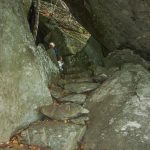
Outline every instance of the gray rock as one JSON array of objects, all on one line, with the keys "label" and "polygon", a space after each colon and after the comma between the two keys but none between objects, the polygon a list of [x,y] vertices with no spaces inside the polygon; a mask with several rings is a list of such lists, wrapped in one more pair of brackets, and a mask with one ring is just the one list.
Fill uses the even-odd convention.
[{"label": "gray rock", "polygon": [[115,73],[120,70],[119,67],[110,67],[112,68],[108,68],[106,72],[107,75],[110,76],[111,76]]},{"label": "gray rock", "polygon": [[47,106],[45,106],[41,107],[40,112],[50,118],[56,120],[66,120],[80,116],[84,114],[88,114],[89,112],[88,110],[77,104],[73,103],[67,103],[63,104],[55,104]]},{"label": "gray rock", "polygon": [[67,91],[64,90],[60,87],[56,86],[52,86],[51,88],[50,86],[50,89],[52,97],[56,98],[54,99],[60,99],[58,98],[65,97],[63,96],[67,94]]},{"label": "gray rock", "polygon": [[109,53],[110,54],[106,57],[105,62],[105,66],[108,68],[114,67],[118,67],[120,68],[123,64],[127,63],[140,64],[146,68],[148,68],[148,63],[142,58],[138,55],[134,53],[129,49],[122,49],[124,50],[119,51],[121,50],[117,50],[113,52]]},{"label": "gray rock", "polygon": [[132,49],[139,53],[143,56],[148,59],[150,58],[150,41],[149,43],[150,35],[150,19],[149,15],[150,5],[149,0],[131,0],[133,1],[128,0],[124,1],[116,0],[112,3],[111,0],[107,1],[97,0],[88,1],[80,0],[81,1],[64,0],[68,5],[69,6],[72,13],[76,18],[94,37],[100,43],[106,48],[103,52],[106,53],[109,51],[112,51],[119,48],[119,49],[128,48]]},{"label": "gray rock", "polygon": [[89,117],[85,116],[80,116],[82,117],[75,118],[70,120],[71,122],[79,125],[85,125],[86,122],[89,121]]},{"label": "gray rock", "polygon": [[95,76],[106,73],[106,68],[105,68],[101,66],[97,66],[93,68],[93,73]]},{"label": "gray rock", "polygon": [[88,56],[89,61],[93,63],[92,64],[96,65],[97,66],[101,66],[99,65],[103,66],[104,64],[104,58],[103,53],[102,46],[91,36],[87,42],[83,50]]},{"label": "gray rock", "polygon": [[67,74],[65,75],[65,79],[71,79],[84,78],[89,78],[92,74],[92,72],[90,71],[85,71],[83,72],[71,74]]},{"label": "gray rock", "polygon": [[55,97],[53,98],[58,99],[62,97],[63,95],[63,91],[60,92],[52,89],[50,90],[51,92],[52,97]]},{"label": "gray rock", "polygon": [[[73,55],[82,50],[82,49],[86,43],[90,35],[82,32],[86,30],[72,17],[72,16],[67,6],[63,7],[65,5],[58,6],[58,2],[49,3],[42,1],[41,2],[41,11],[46,11],[50,13],[48,14],[42,15],[40,16],[39,33],[39,39],[42,41],[44,41],[45,45],[49,43],[51,41],[53,41],[61,51],[61,55],[64,56],[68,56],[73,54]],[[50,14],[55,7],[55,12],[53,16]]]},{"label": "gray rock", "polygon": [[10,136],[19,128],[25,127],[25,126],[41,117],[36,110],[39,107],[43,105],[47,105],[52,103],[52,101],[50,93],[45,82],[46,77],[42,76],[41,69],[41,62],[38,61],[36,54],[36,49],[34,43],[34,41],[29,29],[28,22],[25,15],[23,8],[22,1],[18,0],[1,0],[0,5],[1,15],[1,19],[0,24],[1,28],[0,32],[1,36],[0,43],[0,117],[2,121],[0,121],[0,142],[4,142],[9,140]]},{"label": "gray rock", "polygon": [[81,77],[83,78],[73,79],[67,80],[67,83],[78,83],[89,82],[89,83],[93,82],[92,78],[90,77]]},{"label": "gray rock", "polygon": [[82,94],[72,94],[70,95],[69,95],[60,99],[61,102],[71,102],[79,104],[83,104],[84,103],[86,99],[86,95]]},{"label": "gray rock", "polygon": [[64,56],[73,55],[82,50],[82,49],[85,45],[87,40],[88,40],[89,36],[87,37],[81,35],[83,34],[79,33],[69,30],[64,30],[64,29],[60,27],[57,27],[55,28],[47,35],[46,40],[47,41],[54,41],[58,47],[60,50],[61,48],[61,54]]},{"label": "gray rock", "polygon": [[83,78],[71,79],[65,79],[67,80],[63,79],[60,79],[57,84],[61,87],[63,88],[65,84],[72,83],[83,83],[84,82],[93,83],[93,79],[90,77],[83,77],[85,78],[81,77]]},{"label": "gray rock", "polygon": [[[85,68],[77,66],[72,67],[68,66],[68,63],[70,63],[70,61],[69,59],[67,63],[66,61],[66,66],[64,63],[64,73],[66,74],[70,74],[79,73],[85,71]],[[65,58],[66,60],[66,57]]]},{"label": "gray rock", "polygon": [[99,148],[104,149],[123,150],[121,149],[130,150],[150,150],[150,125],[149,127],[150,121],[149,117],[150,113],[150,73],[140,65],[127,64],[122,67],[122,69],[117,72],[110,78],[99,88],[95,91],[94,91],[92,95],[89,99],[88,106],[89,111],[90,109],[90,124],[85,136],[84,141],[85,145],[85,149],[90,149],[99,150]]},{"label": "gray rock", "polygon": [[40,146],[47,146],[51,147],[52,150],[73,150],[77,149],[78,145],[77,143],[79,142],[84,134],[86,127],[73,124],[68,124],[60,122],[45,122],[41,123],[37,123],[32,125],[26,130],[21,133],[22,139],[22,143],[32,144]]},{"label": "gray rock", "polygon": [[100,84],[94,83],[69,83],[71,84],[66,84],[64,87],[65,89],[70,91],[74,93],[82,93],[91,91],[96,89],[99,85]]},{"label": "gray rock", "polygon": [[[73,72],[74,73],[80,73],[84,71],[88,70],[88,68],[91,64],[91,62],[89,58],[89,57],[85,51],[86,50],[80,50],[82,51],[78,52],[74,55],[64,57],[64,63],[65,61],[64,66],[64,71],[66,72],[70,72],[67,70],[70,70],[70,67]],[[79,68],[81,69],[78,69]]]},{"label": "gray rock", "polygon": [[40,69],[43,79],[45,79],[46,84],[48,84],[48,85],[53,82],[56,82],[54,81],[58,78],[59,74],[59,70],[57,66],[56,68],[56,65],[53,63],[48,54],[48,52],[47,52],[42,44],[39,44],[35,52],[36,58],[37,56],[37,61],[41,63],[40,64],[41,68]]},{"label": "gray rock", "polygon": [[99,75],[94,77],[93,79],[95,82],[102,83],[109,78],[108,77],[106,74],[101,74]]}]

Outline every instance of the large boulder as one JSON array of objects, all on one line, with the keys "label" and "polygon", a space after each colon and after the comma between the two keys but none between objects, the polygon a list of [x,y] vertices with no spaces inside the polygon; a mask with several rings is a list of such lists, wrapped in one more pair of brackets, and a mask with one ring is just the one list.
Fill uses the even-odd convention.
[{"label": "large boulder", "polygon": [[121,50],[116,50],[113,52],[109,53],[107,57],[105,59],[105,67],[108,68],[116,67],[120,68],[123,64],[127,63],[140,64],[146,68],[150,67],[149,66],[149,63],[142,58],[137,54],[135,54],[132,50],[128,49],[125,49]]},{"label": "large boulder", "polygon": [[69,72],[70,68],[71,70],[75,69],[77,73],[76,67],[83,68],[79,71],[86,69],[85,70],[93,66],[103,66],[104,64],[104,60],[103,51],[102,53],[103,49],[102,46],[91,36],[88,40],[84,46],[84,48],[79,52],[78,52],[74,55],[73,55],[66,57],[65,58],[64,70],[67,72]]},{"label": "large boulder", "polygon": [[84,32],[84,28],[78,23],[76,21],[72,16],[67,6],[64,7],[64,3],[61,3],[57,1],[56,4],[53,0],[54,4],[42,1],[41,4],[41,11],[39,28],[38,37],[39,41],[41,41],[47,46],[49,42],[53,41],[56,45],[61,51],[61,55],[66,56],[75,54],[80,51],[81,51],[84,46],[90,35],[86,32],[87,33],[82,33]]},{"label": "large boulder", "polygon": [[40,116],[36,109],[40,106],[44,105],[51,104],[52,101],[50,93],[45,82],[46,77],[42,76],[41,64],[41,60],[37,59],[37,55],[36,50],[33,39],[28,26],[27,17],[24,12],[23,7],[22,1],[18,0],[0,0],[1,19],[0,24],[1,28],[0,32],[1,36],[0,43],[1,43],[0,48],[0,120],[1,118],[0,125],[0,142],[4,141],[8,141],[11,135],[19,128],[25,126],[31,122],[37,120]]},{"label": "large boulder", "polygon": [[84,139],[85,149],[90,150],[88,149],[100,150],[98,149],[119,150],[150,150],[150,121],[149,117],[150,113],[150,74],[145,68],[140,65],[129,64],[125,64],[121,69],[121,70],[116,72],[113,76],[103,83],[102,86],[92,93],[88,100],[87,106],[90,111],[90,119],[89,128],[88,128]]},{"label": "large boulder", "polygon": [[107,49],[113,51],[111,50],[126,48],[134,49],[143,56],[148,59],[150,58],[150,41],[149,43],[150,35],[150,15],[149,17],[150,4],[149,0],[143,0],[145,1],[139,0],[127,0],[123,1],[119,0],[114,0],[113,2],[110,0],[73,0],[64,0],[68,5],[71,11],[78,21],[94,36],[96,40],[97,40]]}]

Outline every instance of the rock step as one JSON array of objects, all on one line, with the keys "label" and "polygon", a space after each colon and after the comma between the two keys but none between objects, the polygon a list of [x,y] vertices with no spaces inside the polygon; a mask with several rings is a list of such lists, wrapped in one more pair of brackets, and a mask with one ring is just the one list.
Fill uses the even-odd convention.
[{"label": "rock step", "polygon": [[80,93],[89,92],[96,89],[99,85],[98,83],[88,83],[82,82],[84,83],[70,83],[65,85],[64,88],[65,89],[73,93],[78,93],[79,94]]},{"label": "rock step", "polygon": [[82,138],[85,132],[86,128],[85,126],[68,123],[52,121],[45,121],[41,122],[38,122],[33,124],[27,129],[21,132],[21,143],[33,145],[36,145],[45,147],[46,146],[50,148],[46,150],[74,150],[78,148],[78,144],[77,144]]},{"label": "rock step", "polygon": [[92,76],[92,72],[90,71],[86,71],[84,72],[71,74],[67,74],[65,75],[65,79],[71,79],[84,78],[88,78]]},{"label": "rock step", "polygon": [[89,113],[89,111],[81,106],[77,104],[73,103],[66,103],[64,104],[54,104],[46,106],[41,107],[40,110],[41,113],[50,118],[56,120],[67,120],[81,116]]},{"label": "rock step", "polygon": [[90,77],[88,77],[86,78],[71,79],[63,79],[59,80],[57,84],[59,84],[57,85],[63,88],[65,84],[72,83],[81,83],[85,82],[89,83],[93,83],[93,79]]},{"label": "rock step", "polygon": [[82,94],[73,94],[69,95],[65,97],[59,99],[60,102],[72,102],[80,105],[84,104],[84,103],[86,99],[86,95]]},{"label": "rock step", "polygon": [[63,74],[71,74],[85,72],[87,70],[85,69],[77,66],[67,67],[68,66],[65,67],[63,72],[65,73]]},{"label": "rock step", "polygon": [[56,99],[59,99],[71,93],[70,91],[62,89],[61,87],[55,86],[51,86],[53,87],[49,87],[52,97]]}]

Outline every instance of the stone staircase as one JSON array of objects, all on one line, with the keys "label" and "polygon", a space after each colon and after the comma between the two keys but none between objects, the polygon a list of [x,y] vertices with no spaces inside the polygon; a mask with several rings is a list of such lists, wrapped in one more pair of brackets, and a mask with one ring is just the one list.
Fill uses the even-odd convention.
[{"label": "stone staircase", "polygon": [[86,130],[89,119],[88,114],[89,114],[89,110],[85,108],[86,101],[88,94],[96,89],[100,86],[100,83],[96,82],[95,78],[92,72],[88,70],[81,71],[78,67],[76,72],[72,67],[68,72],[64,74],[62,78],[56,84],[49,87],[53,100],[53,105],[44,106],[38,109],[39,113],[41,113],[43,119],[30,125],[27,129],[24,130],[19,133],[19,143],[26,145],[35,145],[40,147],[44,149],[46,146],[46,150],[75,150],[79,148],[79,144],[83,137]]}]

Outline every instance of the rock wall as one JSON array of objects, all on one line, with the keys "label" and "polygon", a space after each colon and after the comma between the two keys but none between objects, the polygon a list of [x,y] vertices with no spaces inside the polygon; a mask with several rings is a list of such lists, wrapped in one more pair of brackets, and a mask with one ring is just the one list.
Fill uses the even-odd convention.
[{"label": "rock wall", "polygon": [[1,12],[0,19],[0,25],[1,29],[0,32],[1,36],[0,41],[0,120],[1,118],[0,125],[0,142],[9,140],[10,136],[16,131],[16,129],[26,125],[36,120],[40,117],[36,109],[40,106],[50,104],[52,101],[51,96],[47,87],[42,77],[40,70],[40,63],[35,54],[36,50],[32,36],[29,30],[29,28],[25,13],[23,9],[22,1],[18,0],[0,0],[0,8]]},{"label": "rock wall", "polygon": [[123,65],[119,71],[113,73],[112,77],[106,81],[97,89],[90,95],[87,104],[90,111],[90,123],[84,138],[85,149],[99,150],[99,148],[103,149],[112,150],[149,150],[150,148],[150,121],[149,117],[150,113],[150,74],[143,66],[139,65],[135,65],[131,63],[129,65],[128,63]]},{"label": "rock wall", "polygon": [[63,0],[67,3],[71,10],[73,14],[76,18],[103,46],[109,50],[107,51],[112,51],[116,49],[129,48],[134,50],[140,54],[144,57],[148,59],[150,58],[150,14],[150,4],[149,0],[143,0],[145,1],[139,0],[125,0],[127,1],[119,0],[114,0],[113,2],[110,0],[74,0],[76,1],[68,0]]}]

